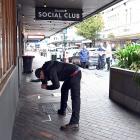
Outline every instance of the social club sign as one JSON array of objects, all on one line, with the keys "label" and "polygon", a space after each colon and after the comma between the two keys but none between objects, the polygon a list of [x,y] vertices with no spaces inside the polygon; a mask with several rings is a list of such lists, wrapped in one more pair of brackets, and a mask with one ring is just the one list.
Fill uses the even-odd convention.
[{"label": "social club sign", "polygon": [[36,7],[35,10],[35,14],[36,20],[56,20],[71,21],[81,21],[82,19],[82,10],[80,9],[72,9],[56,8],[52,8],[40,7]]}]

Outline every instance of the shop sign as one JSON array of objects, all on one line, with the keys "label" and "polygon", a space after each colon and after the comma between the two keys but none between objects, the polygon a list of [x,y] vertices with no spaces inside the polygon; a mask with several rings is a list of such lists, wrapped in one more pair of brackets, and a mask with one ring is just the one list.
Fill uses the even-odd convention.
[{"label": "shop sign", "polygon": [[82,10],[80,9],[72,9],[56,8],[52,8],[40,7],[36,7],[35,10],[35,14],[36,20],[56,20],[71,21],[81,21],[82,19]]}]

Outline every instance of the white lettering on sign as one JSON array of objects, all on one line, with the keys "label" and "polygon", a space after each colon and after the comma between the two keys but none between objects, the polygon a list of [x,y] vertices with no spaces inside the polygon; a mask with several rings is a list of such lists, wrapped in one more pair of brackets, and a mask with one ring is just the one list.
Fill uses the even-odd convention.
[{"label": "white lettering on sign", "polygon": [[38,12],[38,16],[41,17],[41,12]]},{"label": "white lettering on sign", "polygon": [[78,13],[69,13],[65,12],[67,13],[55,12],[49,12],[45,11],[47,12],[43,11],[41,12],[40,10],[38,13],[38,17],[41,18],[51,18],[64,19],[80,19],[80,14]]},{"label": "white lettering on sign", "polygon": [[75,14],[78,16],[76,16],[78,20],[80,18],[80,14]]},{"label": "white lettering on sign", "polygon": [[80,18],[79,14],[70,13],[66,13],[65,12],[64,17],[69,19],[73,19],[78,18],[76,19]]},{"label": "white lettering on sign", "polygon": [[42,14],[43,17],[46,17],[47,15],[46,11],[45,13],[44,11]]},{"label": "white lettering on sign", "polygon": [[52,13],[50,12],[48,12],[48,17],[52,17]]},{"label": "white lettering on sign", "polygon": [[61,14],[60,13],[56,13],[55,12],[54,17],[61,18]]},{"label": "white lettering on sign", "polygon": [[47,13],[45,12],[38,12],[39,17],[47,17]]},{"label": "white lettering on sign", "polygon": [[68,13],[65,13],[64,16],[66,18],[68,18]]},{"label": "white lettering on sign", "polygon": [[45,12],[38,12],[39,17],[45,17],[43,18],[47,17],[52,18],[50,17],[55,18],[62,18],[61,14],[59,13],[55,13],[47,12],[49,13]]}]

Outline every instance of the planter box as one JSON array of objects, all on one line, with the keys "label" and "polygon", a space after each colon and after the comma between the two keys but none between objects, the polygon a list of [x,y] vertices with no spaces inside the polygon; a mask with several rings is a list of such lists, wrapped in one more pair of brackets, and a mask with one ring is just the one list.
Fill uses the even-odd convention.
[{"label": "planter box", "polygon": [[[133,77],[134,75],[134,71],[132,71],[124,69],[113,67],[110,70],[110,81],[109,94],[109,98],[126,107],[130,109],[135,112],[139,113],[140,115],[140,87],[136,82]],[[140,72],[139,74],[139,79],[140,77]]]}]

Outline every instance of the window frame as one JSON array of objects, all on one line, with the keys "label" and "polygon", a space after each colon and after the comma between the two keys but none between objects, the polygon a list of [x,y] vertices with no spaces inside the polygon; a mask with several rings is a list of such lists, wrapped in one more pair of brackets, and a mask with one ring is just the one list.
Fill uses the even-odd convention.
[{"label": "window frame", "polygon": [[0,80],[0,91],[4,84],[8,79],[8,78],[13,70],[16,64],[17,52],[17,46],[16,41],[17,43],[16,36],[17,36],[16,33],[16,0],[1,0],[1,10],[2,16],[1,14],[2,22],[2,28],[1,26],[2,33],[1,38],[2,36],[2,41],[1,45],[2,49],[2,55],[0,59],[2,60],[1,66],[2,72],[0,74],[1,75]]}]

